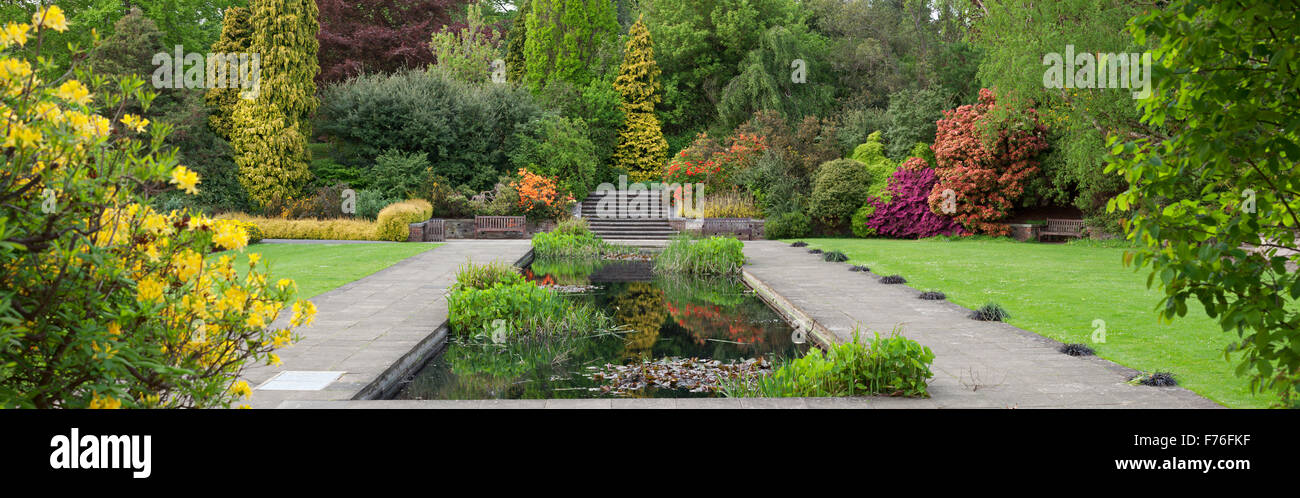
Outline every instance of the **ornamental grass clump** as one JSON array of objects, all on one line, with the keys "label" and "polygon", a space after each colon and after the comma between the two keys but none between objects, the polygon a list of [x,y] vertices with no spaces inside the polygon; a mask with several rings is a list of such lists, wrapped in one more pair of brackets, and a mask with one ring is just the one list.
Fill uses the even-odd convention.
[{"label": "ornamental grass clump", "polygon": [[920,294],[919,299],[926,300],[945,300],[946,296],[943,292],[933,291],[927,291]]},{"label": "ornamental grass clump", "polygon": [[837,251],[831,251],[824,254],[824,260],[828,262],[847,262],[849,258],[843,252]]},{"label": "ornamental grass clump", "polygon": [[535,234],[532,239],[532,245],[534,252],[534,257],[538,259],[599,259],[610,245],[589,231],[583,231],[573,226],[568,226],[565,231],[558,230]]},{"label": "ornamental grass clump", "polygon": [[1000,305],[996,303],[989,303],[973,311],[970,315],[971,319],[979,321],[1005,321],[1011,317],[1010,313]]},{"label": "ornamental grass clump", "polygon": [[869,272],[870,268],[864,265],[853,265],[849,267],[849,271],[856,272]]},{"label": "ornamental grass clump", "polygon": [[684,235],[673,239],[657,257],[655,263],[655,271],[663,273],[681,273],[697,275],[722,275],[738,273],[745,260],[743,244],[740,240],[729,237],[712,237],[696,241]]},{"label": "ornamental grass clump", "polygon": [[880,278],[880,283],[893,285],[894,284],[902,284],[906,283],[906,279],[900,275],[891,275]]},{"label": "ornamental grass clump", "polygon": [[809,244],[803,241],[797,241],[790,244],[791,248],[792,247],[800,248],[805,247]]},{"label": "ornamental grass clump", "polygon": [[1084,344],[1076,343],[1064,344],[1060,349],[1061,353],[1072,356],[1091,356],[1095,355],[1095,351],[1091,348]]},{"label": "ornamental grass clump", "polygon": [[1153,373],[1144,373],[1132,378],[1129,382],[1136,385],[1143,385],[1155,387],[1167,387],[1178,386],[1177,382],[1172,373],[1168,372],[1157,372]]}]

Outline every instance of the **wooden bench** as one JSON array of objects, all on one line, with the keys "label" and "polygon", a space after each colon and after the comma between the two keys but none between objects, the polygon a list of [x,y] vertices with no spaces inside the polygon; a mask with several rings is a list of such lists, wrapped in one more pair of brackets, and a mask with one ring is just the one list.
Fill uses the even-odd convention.
[{"label": "wooden bench", "polygon": [[526,218],[522,216],[475,216],[475,234],[476,238],[484,233],[499,232],[503,233],[516,232],[523,236],[527,236]]},{"label": "wooden bench", "polygon": [[1080,219],[1051,219],[1049,218],[1045,227],[1039,232],[1038,237],[1040,241],[1045,237],[1051,236],[1083,238],[1083,227],[1084,221]]},{"label": "wooden bench", "polygon": [[738,238],[743,234],[749,240],[754,240],[754,232],[752,220],[747,219],[725,218],[705,218],[702,224],[701,235],[706,237],[717,235],[733,235]]}]

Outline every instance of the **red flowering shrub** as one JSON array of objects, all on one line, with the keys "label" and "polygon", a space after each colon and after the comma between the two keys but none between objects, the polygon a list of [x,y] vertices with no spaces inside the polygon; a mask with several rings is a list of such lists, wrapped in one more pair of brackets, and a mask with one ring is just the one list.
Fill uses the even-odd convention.
[{"label": "red flowering shrub", "polygon": [[701,133],[691,145],[672,158],[666,168],[664,182],[670,184],[674,183],[684,185],[698,183],[705,183],[706,191],[713,192],[724,190],[731,185],[731,178],[734,173],[752,165],[766,148],[764,137],[743,133],[731,137],[729,146],[723,147],[706,134]]},{"label": "red flowering shrub", "polygon": [[868,203],[876,209],[866,222],[866,226],[880,235],[898,238],[922,238],[940,235],[960,235],[966,233],[952,218],[935,213],[931,210],[928,198],[938,181],[935,171],[927,167],[925,160],[914,157],[904,162],[901,168],[894,172],[889,180],[888,189],[891,195],[889,203],[875,197],[869,198]]},{"label": "red flowering shrub", "polygon": [[996,130],[996,136],[983,136],[977,128],[981,120],[987,116],[996,104],[993,91],[981,89],[979,103],[944,112],[945,118],[940,120],[933,149],[937,166],[935,172],[939,180],[929,195],[928,202],[932,212],[944,215],[945,191],[951,189],[955,194],[953,219],[968,230],[996,235],[1007,235],[1007,227],[992,222],[1005,218],[1013,203],[1022,194],[1027,178],[1037,171],[1038,163],[1034,158],[1049,146],[1045,139],[1046,127],[1039,122],[1033,108],[1026,111],[1030,123],[1020,129],[1003,128]]}]

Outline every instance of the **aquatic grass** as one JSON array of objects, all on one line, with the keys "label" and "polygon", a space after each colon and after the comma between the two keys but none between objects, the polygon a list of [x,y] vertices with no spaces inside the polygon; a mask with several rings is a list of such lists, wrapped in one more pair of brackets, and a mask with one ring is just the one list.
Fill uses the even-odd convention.
[{"label": "aquatic grass", "polygon": [[672,239],[655,260],[655,271],[665,273],[682,273],[696,275],[724,275],[738,273],[745,260],[742,241],[729,237],[713,237],[695,240],[687,236],[679,236]]},{"label": "aquatic grass", "polygon": [[832,397],[878,395],[920,397],[928,397],[928,381],[934,376],[930,369],[935,355],[929,348],[903,336],[897,327],[887,338],[874,332],[874,339],[866,343],[861,337],[860,330],[855,326],[851,341],[830,346],[826,351],[815,348],[809,350],[803,357],[783,362],[770,374],[747,379],[730,379],[722,384],[722,391],[729,397]]},{"label": "aquatic grass", "polygon": [[496,261],[486,264],[476,264],[468,261],[456,270],[456,280],[452,287],[453,291],[463,289],[476,289],[480,290],[489,288],[498,283],[505,285],[513,285],[524,281],[524,277],[520,273],[518,268]]}]

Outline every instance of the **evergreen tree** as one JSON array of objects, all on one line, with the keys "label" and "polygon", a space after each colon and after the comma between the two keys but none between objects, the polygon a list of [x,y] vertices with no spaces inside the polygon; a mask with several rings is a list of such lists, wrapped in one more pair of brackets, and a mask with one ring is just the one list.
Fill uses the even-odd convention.
[{"label": "evergreen tree", "polygon": [[314,79],[319,71],[317,62],[318,40],[317,6],[313,0],[254,0],[251,9],[253,35],[250,52],[261,55],[261,75],[255,99],[240,99],[233,116],[235,127],[231,139],[241,182],[251,199],[263,205],[274,199],[293,196],[310,180],[309,163],[311,157],[305,145],[310,134],[309,118],[317,107]]},{"label": "evergreen tree", "polygon": [[532,0],[522,0],[510,31],[505,61],[508,81],[516,85],[520,84],[524,78],[526,68],[525,45],[527,38],[527,18],[532,6]]},{"label": "evergreen tree", "polygon": [[649,32],[643,20],[639,20],[631,28],[622,66],[614,85],[622,97],[622,105],[626,118],[614,156],[616,166],[626,170],[633,180],[642,181],[658,179],[661,175],[661,169],[667,158],[668,146],[655,113],[655,105],[660,102],[659,85],[660,70],[655,61],[653,43]]},{"label": "evergreen tree", "polygon": [[524,80],[533,91],[538,91],[554,80],[564,81],[580,87],[588,84],[593,77],[591,69],[601,46],[615,41],[619,28],[613,5],[609,0],[532,0],[530,10],[526,18],[527,37],[524,42],[525,70]]},{"label": "evergreen tree", "polygon": [[[226,10],[220,38],[210,48],[212,54],[249,53],[252,40],[252,28],[248,8],[233,7]],[[236,106],[240,99],[238,89],[224,88],[211,88],[205,96],[207,105],[213,110],[209,120],[212,130],[224,138],[229,139],[233,128],[232,117]],[[214,68],[207,68],[210,73]]]}]

